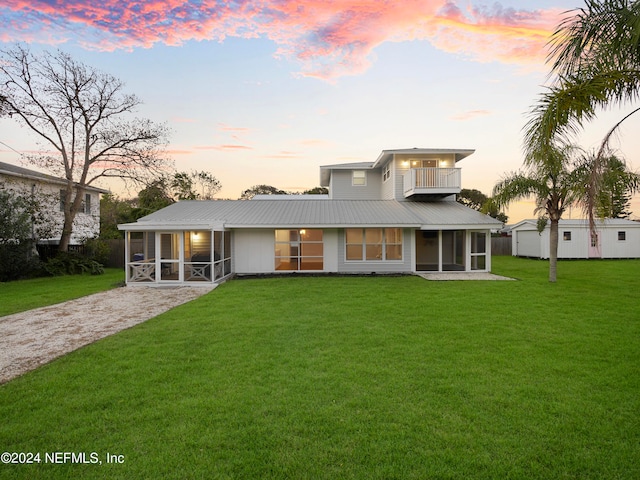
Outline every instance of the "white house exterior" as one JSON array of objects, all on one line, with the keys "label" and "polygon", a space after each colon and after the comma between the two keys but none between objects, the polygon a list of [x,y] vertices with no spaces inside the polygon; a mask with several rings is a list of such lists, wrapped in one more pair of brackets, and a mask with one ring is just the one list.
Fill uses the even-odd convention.
[{"label": "white house exterior", "polygon": [[455,271],[470,272],[486,272],[491,270],[490,230],[502,226],[499,221],[457,203],[454,195],[460,192],[460,169],[455,167],[456,162],[471,154],[473,150],[429,149],[384,150],[375,162],[320,166],[321,185],[329,188],[329,195],[260,196],[251,200],[201,201],[181,201],[140,219],[134,223],[119,225],[126,233],[126,278],[128,284],[211,283],[233,274],[263,274],[301,272],[337,273],[402,273]]},{"label": "white house exterior", "polygon": [[[640,223],[624,219],[607,219],[596,222],[597,235],[591,236],[588,220],[559,220],[558,258],[565,259],[577,259],[600,258],[610,259],[619,258],[640,258]],[[548,259],[550,246],[549,238],[550,234],[550,228],[549,223],[541,234],[537,230],[537,220],[522,220],[511,227],[512,237],[512,256]]]},{"label": "white house exterior", "polygon": [[[43,212],[47,218],[47,224],[51,224],[51,228],[46,229],[49,233],[45,238],[35,238],[40,244],[59,244],[64,220],[62,193],[66,187],[66,180],[53,176],[0,161],[0,189],[8,190],[25,197],[33,197],[40,202]],[[74,223],[70,244],[81,244],[85,239],[96,237],[100,234],[100,195],[109,191],[94,187],[86,187],[84,194],[82,209],[76,216]]]}]

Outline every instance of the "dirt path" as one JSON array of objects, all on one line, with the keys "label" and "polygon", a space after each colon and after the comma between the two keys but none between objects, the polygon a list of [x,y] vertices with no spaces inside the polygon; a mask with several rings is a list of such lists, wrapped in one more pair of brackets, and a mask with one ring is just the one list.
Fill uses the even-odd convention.
[{"label": "dirt path", "polygon": [[145,321],[177,306],[192,300],[212,290],[215,286],[209,286],[165,288],[141,287],[122,287],[54,305],[6,316],[0,318],[0,383],[6,382],[24,373],[47,363],[56,358],[90,343]]}]

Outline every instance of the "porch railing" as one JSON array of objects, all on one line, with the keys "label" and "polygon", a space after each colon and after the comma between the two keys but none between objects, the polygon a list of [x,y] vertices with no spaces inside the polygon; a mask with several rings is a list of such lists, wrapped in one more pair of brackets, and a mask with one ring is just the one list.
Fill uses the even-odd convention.
[{"label": "porch railing", "polygon": [[460,168],[412,168],[403,176],[404,188],[404,193],[429,193],[430,189],[440,192],[443,190],[450,190],[454,193],[461,188],[461,177]]}]

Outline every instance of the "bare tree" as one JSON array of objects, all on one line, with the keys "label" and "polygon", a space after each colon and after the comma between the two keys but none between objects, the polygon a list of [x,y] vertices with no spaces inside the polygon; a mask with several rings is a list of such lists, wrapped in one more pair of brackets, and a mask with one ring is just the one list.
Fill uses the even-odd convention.
[{"label": "bare tree", "polygon": [[169,136],[167,126],[155,124],[146,119],[127,118],[141,102],[137,97],[123,92],[124,84],[118,79],[75,60],[63,52],[34,55],[23,45],[0,52],[0,109],[19,121],[37,135],[42,151],[35,155],[24,156],[27,162],[43,168],[67,181],[62,200],[64,207],[64,222],[60,243],[60,251],[67,250],[75,216],[82,206],[85,188],[103,178],[117,178],[137,184],[146,184],[171,167],[172,163],[162,155]]}]

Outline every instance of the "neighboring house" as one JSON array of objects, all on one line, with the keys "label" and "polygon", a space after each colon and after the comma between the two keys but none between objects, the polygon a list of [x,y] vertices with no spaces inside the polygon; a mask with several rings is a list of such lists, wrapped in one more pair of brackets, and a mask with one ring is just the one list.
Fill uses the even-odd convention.
[{"label": "neighboring house", "polygon": [[[0,188],[12,191],[18,195],[35,199],[41,206],[41,213],[34,228],[35,239],[41,244],[59,244],[64,218],[62,198],[66,187],[66,180],[50,175],[10,164],[0,162]],[[81,210],[76,216],[70,244],[81,244],[86,238],[98,237],[100,230],[100,195],[109,191],[94,187],[86,187]]]},{"label": "neighboring house", "polygon": [[[624,219],[604,219],[596,222],[597,235],[591,235],[588,220],[559,220],[558,258],[570,259],[605,258],[640,258],[640,223]],[[537,229],[537,220],[522,220],[511,227],[512,239],[512,256],[548,259],[550,247],[550,224],[540,234]]]},{"label": "neighboring house", "polygon": [[119,225],[126,233],[126,279],[128,284],[143,283],[163,284],[193,282],[213,282],[232,274],[264,274],[290,272],[360,273],[403,273],[451,271],[486,272],[491,270],[490,230],[502,226],[499,221],[459,204],[454,198],[461,188],[461,174],[455,163],[471,154],[473,150],[427,149],[384,150],[375,162],[320,166],[321,186],[329,187],[329,195],[258,196],[252,200],[220,201],[181,201],[140,219],[134,223]]}]

